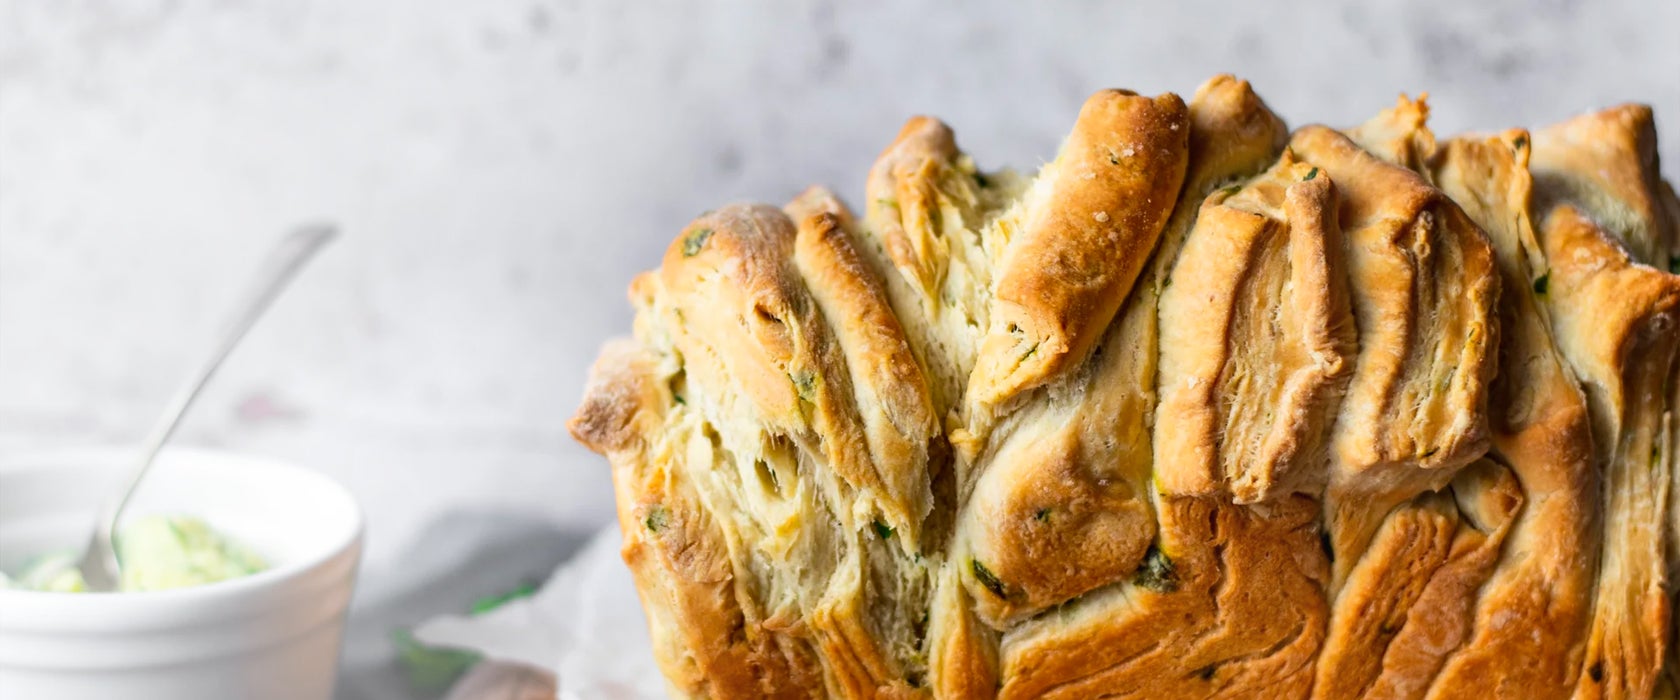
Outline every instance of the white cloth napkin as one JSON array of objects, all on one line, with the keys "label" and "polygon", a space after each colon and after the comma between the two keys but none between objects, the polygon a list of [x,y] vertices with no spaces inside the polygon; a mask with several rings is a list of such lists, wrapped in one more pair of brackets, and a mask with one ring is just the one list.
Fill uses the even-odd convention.
[{"label": "white cloth napkin", "polygon": [[610,700],[655,699],[665,697],[665,683],[653,660],[646,622],[630,573],[619,556],[621,537],[615,523],[600,530],[576,556],[560,566],[536,594],[477,616],[443,616],[426,621],[413,632],[425,644],[473,650],[494,661],[527,665],[555,673],[559,698],[563,700]]}]

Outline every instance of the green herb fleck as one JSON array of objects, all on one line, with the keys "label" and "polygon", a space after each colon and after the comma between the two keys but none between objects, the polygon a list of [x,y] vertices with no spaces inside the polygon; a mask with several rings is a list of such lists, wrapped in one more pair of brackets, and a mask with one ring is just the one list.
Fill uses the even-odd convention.
[{"label": "green herb fleck", "polygon": [[971,560],[971,568],[976,578],[982,586],[1000,598],[1007,598],[1005,586],[993,573],[977,560]]},{"label": "green herb fleck", "polygon": [[889,198],[880,198],[876,200],[878,205],[888,207],[896,208],[898,204],[895,199]]},{"label": "green herb fleck", "polygon": [[1532,284],[1534,294],[1543,296],[1547,294],[1549,286],[1549,271],[1534,280]]},{"label": "green herb fleck", "polygon": [[1051,508],[1041,508],[1036,511],[1034,518],[1039,522],[1044,523],[1049,521],[1051,512]]},{"label": "green herb fleck", "polygon": [[658,533],[668,526],[670,516],[668,510],[662,505],[655,505],[649,511],[644,520],[644,524],[650,532]]},{"label": "green herb fleck", "polygon": [[879,539],[884,540],[891,538],[895,533],[895,529],[876,519],[872,524],[875,532]]},{"label": "green herb fleck", "polygon": [[1222,193],[1227,196],[1231,196],[1236,194],[1241,191],[1242,187],[1241,185],[1232,185],[1222,189]]},{"label": "green herb fleck", "polygon": [[808,403],[815,403],[816,375],[807,371],[791,372],[789,376],[800,399]]},{"label": "green herb fleck", "polygon": [[1305,177],[1303,181],[1310,181],[1314,179],[1318,176],[1319,172],[1319,167],[1312,167],[1309,172]]},{"label": "green herb fleck", "polygon": [[1159,593],[1169,593],[1175,591],[1177,587],[1176,573],[1172,562],[1158,547],[1151,545],[1142,564],[1134,575],[1133,582],[1140,587]]},{"label": "green herb fleck", "polygon": [[1528,143],[1528,139],[1526,135],[1519,135],[1513,140],[1513,145],[1516,150],[1520,150],[1526,147]]},{"label": "green herb fleck", "polygon": [[990,183],[988,177],[983,172],[977,171],[974,174],[974,178],[977,186],[981,188],[989,187]]},{"label": "green herb fleck", "polygon": [[703,227],[691,231],[685,235],[683,242],[683,252],[685,257],[692,257],[699,254],[713,233],[712,229]]},{"label": "green herb fleck", "polygon": [[674,392],[673,397],[674,402],[678,405],[686,405],[686,401],[684,397],[680,394],[675,394]]},{"label": "green herb fleck", "polygon": [[1680,274],[1680,254],[1671,254],[1669,260],[1669,272],[1676,274]]}]

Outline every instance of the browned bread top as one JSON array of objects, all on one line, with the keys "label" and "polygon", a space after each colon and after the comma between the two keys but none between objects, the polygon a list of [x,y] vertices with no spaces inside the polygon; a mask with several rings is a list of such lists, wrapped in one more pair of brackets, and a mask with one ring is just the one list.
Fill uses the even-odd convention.
[{"label": "browned bread top", "polygon": [[942,122],[914,117],[870,169],[861,217],[817,187],[784,206],[730,205],[702,215],[677,235],[659,267],[632,282],[636,337],[604,348],[571,432],[611,462],[625,549],[670,689],[676,697],[1647,698],[1674,691],[1680,672],[1672,613],[1680,557],[1680,503],[1674,457],[1680,445],[1680,277],[1668,268],[1680,249],[1680,203],[1659,172],[1650,110],[1626,105],[1539,130],[1437,139],[1427,126],[1428,104],[1405,98],[1357,128],[1286,127],[1244,81],[1219,75],[1184,100],[1106,89],[1088,99],[1057,156],[1035,174],[980,170]]}]

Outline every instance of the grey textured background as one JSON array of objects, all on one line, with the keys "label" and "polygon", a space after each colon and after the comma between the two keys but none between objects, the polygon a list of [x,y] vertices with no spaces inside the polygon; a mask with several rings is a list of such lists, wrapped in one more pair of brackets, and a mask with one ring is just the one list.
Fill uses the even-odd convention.
[{"label": "grey textured background", "polygon": [[341,223],[346,233],[235,356],[184,430],[185,440],[290,457],[338,477],[359,494],[371,516],[371,575],[399,571],[427,527],[454,512],[500,512],[569,528],[605,520],[611,508],[606,468],[568,439],[563,428],[599,341],[629,329],[623,287],[694,213],[734,199],[781,201],[811,183],[827,183],[856,198],[866,168],[910,113],[941,115],[983,166],[1034,166],[1050,155],[1085,95],[1103,86],[1188,93],[1213,72],[1243,75],[1292,123],[1354,124],[1406,91],[1429,91],[1439,132],[1540,123],[1618,101],[1641,100],[1657,107],[1666,161],[1680,164],[1680,2],[1183,3],[642,3],[511,0],[368,2],[220,2],[0,0],[0,451],[136,440],[264,247],[289,223],[322,217]]}]

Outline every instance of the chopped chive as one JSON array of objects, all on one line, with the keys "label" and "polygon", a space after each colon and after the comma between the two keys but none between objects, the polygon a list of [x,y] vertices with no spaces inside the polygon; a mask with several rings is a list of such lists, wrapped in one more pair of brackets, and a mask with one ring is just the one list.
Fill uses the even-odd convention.
[{"label": "chopped chive", "polygon": [[1051,512],[1051,508],[1041,508],[1036,511],[1034,518],[1039,522],[1048,522],[1050,517]]},{"label": "chopped chive", "polygon": [[1157,547],[1152,545],[1146,554],[1145,558],[1133,578],[1133,582],[1140,587],[1159,593],[1169,593],[1176,590],[1177,584],[1175,569],[1171,560]]},{"label": "chopped chive", "polygon": [[879,539],[885,540],[891,538],[895,533],[895,529],[876,519],[872,524],[875,532]]},{"label": "chopped chive", "polygon": [[685,257],[692,257],[699,254],[713,233],[713,230],[709,228],[698,228],[685,235],[683,243],[683,252]]},{"label": "chopped chive", "polygon": [[977,560],[971,560],[971,568],[977,580],[988,590],[1000,598],[1007,598],[1006,590],[1003,583],[993,573]]},{"label": "chopped chive", "polygon": [[814,403],[815,399],[816,375],[807,371],[801,371],[788,374],[795,388],[800,400],[810,403]]},{"label": "chopped chive", "polygon": [[1533,291],[1537,295],[1546,295],[1549,287],[1549,271],[1534,280],[1532,284]]},{"label": "chopped chive", "polygon": [[669,513],[663,505],[655,505],[649,511],[647,515],[644,519],[644,523],[648,530],[655,533],[661,532],[669,524]]},{"label": "chopped chive", "polygon": [[1312,167],[1308,174],[1305,176],[1304,181],[1310,181],[1314,179],[1318,176],[1319,172],[1319,167]]}]

